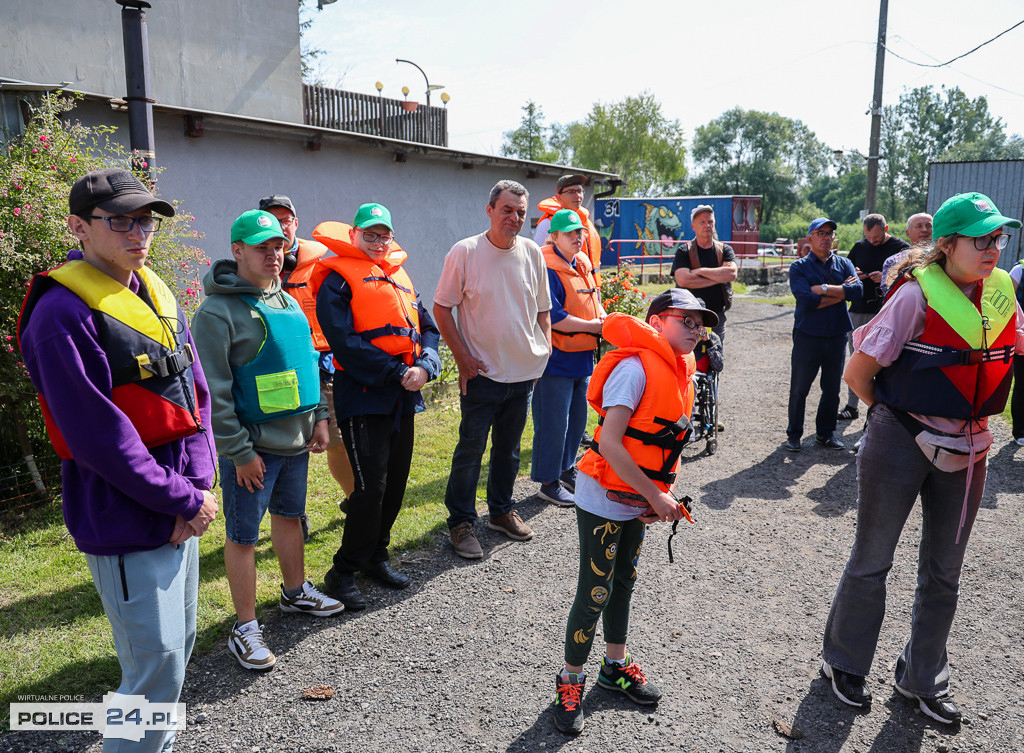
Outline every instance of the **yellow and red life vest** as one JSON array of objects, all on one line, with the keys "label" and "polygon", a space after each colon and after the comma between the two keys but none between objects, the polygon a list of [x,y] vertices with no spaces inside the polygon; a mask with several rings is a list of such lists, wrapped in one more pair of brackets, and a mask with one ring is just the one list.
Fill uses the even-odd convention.
[{"label": "yellow and red life vest", "polygon": [[[145,267],[135,272],[140,281],[139,294],[135,293],[84,260],[73,260],[33,277],[23,304],[18,324],[19,342],[36,305],[45,292],[56,284],[60,284],[81,298],[92,311],[100,345],[107,357],[112,379],[111,401],[132,423],[146,447],[151,448],[197,433],[201,425],[191,365],[195,357],[188,343],[179,343],[169,322],[183,322],[184,318],[173,294],[154,272]],[[60,458],[72,460],[72,454],[54,420],[43,395],[38,394],[49,438]]]},{"label": "yellow and red life vest", "polygon": [[[324,258],[317,263],[309,281],[314,297],[324,279],[332,272],[337,272],[346,280],[352,291],[351,309],[355,329],[363,339],[392,355],[398,356],[408,365],[413,365],[421,352],[420,323],[415,289],[408,275],[402,267],[408,255],[398,246],[394,244],[384,260],[377,264],[349,241],[351,226],[338,222],[324,222],[317,226],[313,233],[315,239],[327,246],[337,256]],[[336,368],[345,368],[335,358]]]},{"label": "yellow and red life vest", "polygon": [[322,244],[312,240],[298,239],[298,249],[296,253],[296,265],[282,286],[282,290],[292,296],[299,304],[310,325],[312,339],[315,349],[319,352],[326,352],[330,350],[316,317],[316,297],[310,286],[309,281],[318,260],[328,253],[329,249]]},{"label": "yellow and red life vest", "polygon": [[931,264],[913,271],[927,302],[924,331],[918,338],[907,343],[894,363],[880,371],[876,378],[876,399],[906,412],[967,420],[1000,413],[1005,407],[1012,379],[1012,361],[1016,338],[1016,308],[1014,291],[1009,274],[996,268],[989,277],[978,282],[973,300],[967,298],[938,264]]},{"label": "yellow and red life vest", "polygon": [[[582,251],[586,254],[591,263],[597,285],[600,286],[601,247],[601,238],[596,228],[590,219],[589,212],[586,208],[581,207],[575,210],[585,226]],[[536,208],[542,213],[540,220],[550,219],[559,211],[565,208],[555,196],[542,200]]]},{"label": "yellow and red life vest", "polygon": [[[695,362],[692,354],[677,356],[667,341],[652,326],[617,311],[604,320],[603,337],[618,348],[604,355],[595,368],[587,393],[588,401],[603,420],[606,412],[601,404],[604,385],[614,368],[625,358],[637,355],[641,360],[647,377],[644,392],[630,419],[622,441],[628,453],[641,469],[662,491],[669,492],[674,482],[679,462],[679,455],[689,433],[689,419],[694,399],[692,377],[695,371]],[[579,463],[579,471],[597,480],[605,489],[629,492],[637,492],[619,477],[600,453],[601,424],[595,431],[593,443]]]},{"label": "yellow and red life vest", "polygon": [[[590,262],[582,250],[575,255],[576,264],[575,268],[564,258],[554,246],[546,245],[542,249],[547,268],[555,271],[565,291],[565,299],[564,308],[567,314],[586,320],[596,319],[600,314],[600,289],[594,277]],[[555,348],[564,352],[592,351],[598,347],[600,339],[597,335],[584,332],[562,332],[552,329],[552,341]]]}]

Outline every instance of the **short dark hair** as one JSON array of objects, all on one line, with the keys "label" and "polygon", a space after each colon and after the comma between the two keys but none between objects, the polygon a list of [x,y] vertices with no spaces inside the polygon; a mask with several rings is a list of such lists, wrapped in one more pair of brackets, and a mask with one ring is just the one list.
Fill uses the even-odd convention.
[{"label": "short dark hair", "polygon": [[528,199],[529,194],[527,189],[519,182],[507,179],[501,180],[491,189],[489,197],[489,206],[495,207],[497,199],[504,191],[508,191],[517,196],[524,196]]},{"label": "short dark hair", "polygon": [[863,221],[863,226],[865,230],[870,230],[876,227],[882,227],[883,229],[887,226],[887,222],[884,216],[879,213],[872,213],[867,215],[866,215]]}]

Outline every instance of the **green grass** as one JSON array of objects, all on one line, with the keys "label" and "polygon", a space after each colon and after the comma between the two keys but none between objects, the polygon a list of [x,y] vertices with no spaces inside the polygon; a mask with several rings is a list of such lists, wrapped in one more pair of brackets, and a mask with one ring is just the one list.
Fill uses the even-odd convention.
[{"label": "green grass", "polygon": [[[81,695],[92,698],[118,686],[120,674],[110,630],[90,577],[85,557],[76,549],[63,524],[59,503],[42,505],[17,519],[0,521],[0,707],[5,707],[21,695]],[[399,554],[431,545],[445,528],[446,510],[443,500],[460,418],[456,393],[448,392],[417,417],[415,453],[405,501],[392,535],[392,553]],[[200,541],[200,581],[196,653],[200,655],[220,648],[235,617],[223,563],[224,523],[220,515]],[[306,548],[306,576],[318,584],[332,563],[332,557],[341,540],[344,518],[336,505],[342,494],[328,471],[325,455],[312,455],[310,465],[307,506],[313,538]],[[281,575],[269,541],[269,517],[264,520],[256,550],[257,570],[257,610],[260,615],[276,610]],[[532,421],[528,421],[522,440],[521,471],[528,474],[531,460]],[[486,491],[481,484],[477,500],[482,500]],[[486,456],[481,480],[486,479]],[[6,729],[6,717],[0,723]]]}]

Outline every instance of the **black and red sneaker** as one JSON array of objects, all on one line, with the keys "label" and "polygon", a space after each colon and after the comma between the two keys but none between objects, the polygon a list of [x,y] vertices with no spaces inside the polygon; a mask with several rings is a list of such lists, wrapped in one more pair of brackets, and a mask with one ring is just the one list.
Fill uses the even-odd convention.
[{"label": "black and red sneaker", "polygon": [[557,729],[565,733],[575,735],[580,733],[584,726],[584,715],[582,709],[582,697],[585,684],[585,675],[569,674],[568,678],[563,678],[560,673],[556,677],[556,695],[554,715],[554,722]]}]

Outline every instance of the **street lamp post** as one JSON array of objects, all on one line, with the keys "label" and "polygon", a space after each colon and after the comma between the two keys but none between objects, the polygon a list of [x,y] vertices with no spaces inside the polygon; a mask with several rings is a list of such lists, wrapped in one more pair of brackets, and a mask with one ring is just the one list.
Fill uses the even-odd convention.
[{"label": "street lamp post", "polygon": [[400,59],[396,59],[396,63],[407,63],[417,68],[424,77],[426,88],[425,98],[427,107],[427,123],[430,134],[429,136],[430,140],[428,143],[436,143],[437,141],[433,132],[433,115],[430,106],[430,95],[431,91],[444,89],[444,85],[431,85],[425,71],[418,65],[410,60]]}]

